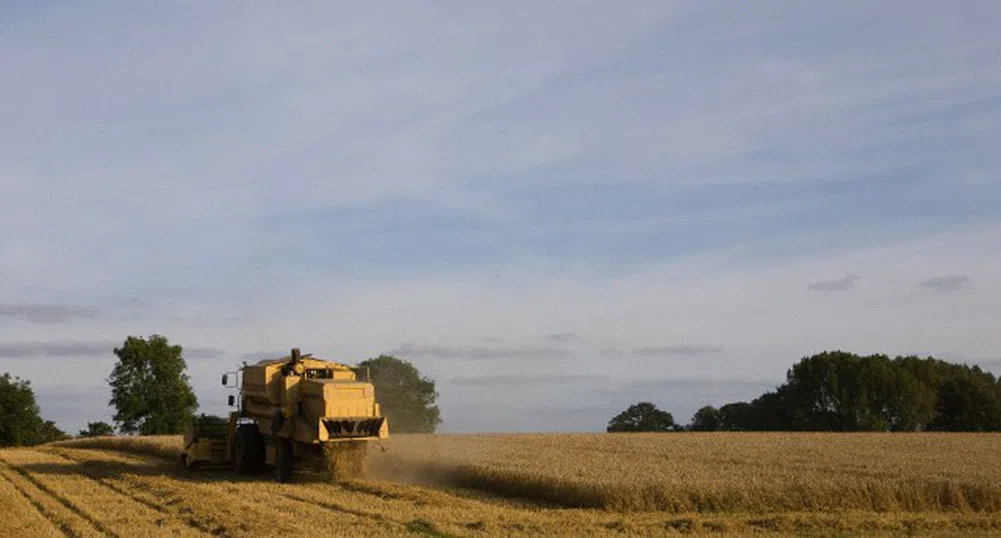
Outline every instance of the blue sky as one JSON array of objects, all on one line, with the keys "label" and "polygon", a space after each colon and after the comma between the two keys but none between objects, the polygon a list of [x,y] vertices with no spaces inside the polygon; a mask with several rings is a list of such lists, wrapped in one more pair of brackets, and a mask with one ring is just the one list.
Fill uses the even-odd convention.
[{"label": "blue sky", "polygon": [[831,348],[892,354],[928,353],[1001,371],[995,323],[1001,310],[1001,42],[994,27],[1001,10],[993,1],[954,3],[673,3],[553,2],[538,6],[390,3],[375,6],[170,3],[9,3],[0,8],[0,272],[0,369],[33,380],[43,411],[69,430],[108,416],[106,378],[114,362],[110,349],[129,335],[164,334],[191,350],[189,368],[205,411],[225,411],[217,377],[247,355],[282,352],[294,346],[350,363],[387,351],[406,357],[437,381],[447,431],[601,430],[610,417],[635,400],[650,399],[685,422],[700,405],[750,398],[780,383],[787,367],[804,355]]}]

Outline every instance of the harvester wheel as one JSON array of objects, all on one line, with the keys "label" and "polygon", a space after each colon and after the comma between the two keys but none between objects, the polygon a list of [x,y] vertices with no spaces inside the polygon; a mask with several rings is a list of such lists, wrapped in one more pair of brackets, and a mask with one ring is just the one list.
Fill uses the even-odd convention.
[{"label": "harvester wheel", "polygon": [[276,481],[280,483],[286,483],[291,481],[293,476],[293,450],[292,441],[280,438],[275,438],[275,465]]},{"label": "harvester wheel", "polygon": [[187,453],[181,453],[180,458],[181,462],[185,469],[189,471],[196,470],[201,466],[201,462],[196,459],[190,459]]},{"label": "harvester wheel", "polygon": [[254,424],[242,424],[237,428],[235,437],[234,469],[241,474],[253,474],[259,472],[263,466],[265,459],[265,452],[264,439]]}]

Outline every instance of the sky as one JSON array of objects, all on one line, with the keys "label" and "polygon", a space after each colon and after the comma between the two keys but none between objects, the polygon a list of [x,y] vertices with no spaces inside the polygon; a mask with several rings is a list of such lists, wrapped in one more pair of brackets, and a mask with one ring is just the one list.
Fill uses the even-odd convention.
[{"label": "sky", "polygon": [[246,360],[280,356],[293,347],[351,365],[384,352],[408,360],[437,384],[443,432],[602,431],[611,417],[638,401],[650,401],[685,424],[699,407],[751,399],[781,384],[790,365],[821,350],[930,356],[1001,371],[1001,108],[1001,4],[992,1],[790,2],[382,2],[378,3],[4,2],[0,11],[0,370],[30,380],[43,414],[70,433],[110,416],[108,378],[125,337],[161,334],[182,347],[202,412],[227,413],[220,376]]}]

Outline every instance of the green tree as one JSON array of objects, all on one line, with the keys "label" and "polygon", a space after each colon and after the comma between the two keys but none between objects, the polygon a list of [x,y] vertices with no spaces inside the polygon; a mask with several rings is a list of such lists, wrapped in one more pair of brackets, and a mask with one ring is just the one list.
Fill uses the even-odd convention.
[{"label": "green tree", "polygon": [[935,431],[1001,431],[1001,380],[975,366],[950,363],[930,357],[923,359],[913,356],[895,358],[895,364],[901,369],[910,372],[930,393],[931,412],[923,411],[928,417],[923,421],[924,429]]},{"label": "green tree", "polygon": [[721,415],[719,410],[710,405],[706,405],[698,410],[693,416],[692,420],[688,428],[691,431],[717,431],[721,429]]},{"label": "green tree", "polygon": [[51,421],[44,420],[41,416],[39,407],[29,381],[14,377],[5,372],[0,378],[0,446],[28,446],[66,438],[65,434]]},{"label": "green tree", "polygon": [[657,432],[676,431],[678,427],[671,413],[660,410],[653,404],[649,402],[641,402],[631,406],[627,409],[610,420],[606,429],[607,432]]},{"label": "green tree", "polygon": [[780,431],[788,429],[791,421],[787,393],[780,388],[775,391],[768,391],[750,402],[747,415],[745,418],[746,422],[741,429],[747,431]]},{"label": "green tree", "polygon": [[359,371],[370,373],[370,380],[375,387],[376,397],[384,416],[388,418],[390,431],[401,433],[433,433],[441,422],[440,411],[435,403],[438,396],[434,381],[427,377],[422,377],[417,368],[407,361],[385,354],[363,361],[358,366]]},{"label": "green tree", "polygon": [[96,422],[88,422],[86,430],[80,430],[78,436],[83,437],[111,436],[115,434],[114,426],[102,421],[98,421]]},{"label": "green tree", "polygon": [[928,389],[909,371],[885,355],[860,356],[842,351],[822,353],[804,358],[790,369],[783,391],[792,406],[792,417],[789,425],[792,429],[830,431],[914,431],[922,428],[934,415],[934,391]]},{"label": "green tree", "polygon": [[[717,413],[719,430],[773,431],[778,430],[834,431],[1001,431],[1001,381],[978,367],[950,363],[929,357],[924,359],[913,356],[891,358],[881,354],[862,356],[842,351],[826,351],[802,359],[787,371],[786,382],[773,392],[768,392],[749,403],[737,402],[720,407]],[[698,424],[709,422],[710,410],[706,409]]]},{"label": "green tree", "polygon": [[719,408],[719,429],[723,431],[745,431],[757,429],[754,419],[755,411],[753,404],[746,402],[735,402],[724,405]]},{"label": "green tree", "polygon": [[164,434],[182,433],[185,424],[190,423],[198,406],[197,399],[188,381],[189,377],[185,373],[186,363],[182,355],[183,350],[180,345],[171,345],[166,337],[152,334],[148,339],[130,336],[125,341],[122,347],[113,349],[118,360],[108,380],[112,388],[112,397],[110,403],[116,410],[114,420],[122,433],[147,435]]},{"label": "green tree", "polygon": [[44,420],[39,432],[38,443],[46,443],[54,441],[65,440],[72,438],[56,426],[54,422],[50,420]]},{"label": "green tree", "polygon": [[937,413],[935,421],[931,424],[929,429],[941,431],[1001,431],[1001,402],[995,384],[982,378],[971,375],[964,375],[945,381],[938,392]]}]

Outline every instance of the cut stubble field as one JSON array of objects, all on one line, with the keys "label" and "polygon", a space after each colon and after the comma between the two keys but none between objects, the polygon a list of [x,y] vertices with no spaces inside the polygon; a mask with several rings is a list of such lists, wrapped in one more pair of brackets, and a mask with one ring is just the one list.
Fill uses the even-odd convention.
[{"label": "cut stubble field", "polygon": [[731,533],[984,535],[1001,533],[1001,434],[686,433],[682,434],[559,434],[395,435],[370,450],[368,479],[332,484],[303,472],[294,484],[276,484],[266,475],[246,477],[227,471],[187,471],[179,466],[179,437],[95,438],[0,451],[0,536],[274,536],[290,534],[342,536],[642,535]]}]

